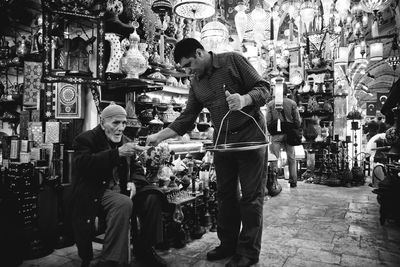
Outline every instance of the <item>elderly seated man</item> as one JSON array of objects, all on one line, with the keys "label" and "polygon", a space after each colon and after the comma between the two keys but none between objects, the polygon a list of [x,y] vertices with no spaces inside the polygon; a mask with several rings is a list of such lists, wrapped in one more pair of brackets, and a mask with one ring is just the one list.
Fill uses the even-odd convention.
[{"label": "elderly seated man", "polygon": [[[166,266],[166,262],[156,254],[153,246],[162,241],[162,210],[167,202],[165,196],[155,187],[149,184],[145,179],[143,169],[136,161],[136,153],[143,151],[143,147],[138,146],[130,141],[123,133],[127,120],[127,114],[123,107],[114,104],[107,107],[102,111],[100,124],[93,129],[82,133],[75,138],[74,143],[75,156],[74,161],[76,167],[77,177],[73,187],[72,208],[71,212],[73,229],[79,255],[82,260],[82,266],[89,266],[93,256],[92,245],[95,217],[99,214],[105,214],[106,227],[103,247],[99,262],[99,266],[123,266],[128,264],[130,250],[128,246],[129,242],[129,224],[132,213],[132,209],[139,219],[141,227],[139,235],[134,238],[137,245],[134,251],[138,260],[144,262],[146,266]],[[127,194],[129,189],[134,196],[132,200]]]}]

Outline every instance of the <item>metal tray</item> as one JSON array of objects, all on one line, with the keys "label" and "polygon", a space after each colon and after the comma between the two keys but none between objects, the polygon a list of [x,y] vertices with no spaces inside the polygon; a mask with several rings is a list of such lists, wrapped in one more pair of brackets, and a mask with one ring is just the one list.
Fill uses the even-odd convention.
[{"label": "metal tray", "polygon": [[214,145],[209,145],[205,146],[206,151],[221,152],[228,152],[245,151],[258,149],[264,147],[268,145],[268,142],[262,141],[264,142],[240,142],[238,143],[220,144],[216,146]]}]

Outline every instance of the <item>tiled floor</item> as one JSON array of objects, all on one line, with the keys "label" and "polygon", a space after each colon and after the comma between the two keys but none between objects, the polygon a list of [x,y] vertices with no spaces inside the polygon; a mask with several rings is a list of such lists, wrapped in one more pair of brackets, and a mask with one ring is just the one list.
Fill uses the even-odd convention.
[{"label": "tiled floor", "polygon": [[[392,222],[386,223],[383,227],[379,223],[379,206],[376,200],[376,195],[371,192],[371,188],[367,186],[349,188],[318,185],[299,182],[297,188],[289,188],[286,181],[279,180],[283,187],[281,194],[265,201],[264,210],[264,221],[262,249],[260,261],[256,266],[303,266],[313,266],[317,267],[334,266],[361,266],[365,267],[378,266],[400,266],[400,226]],[[205,258],[206,252],[218,243],[216,233],[206,233],[202,239],[191,242],[183,249],[172,249],[160,254],[168,261],[169,266],[178,267],[224,266],[227,260],[216,262],[208,262]],[[35,266],[46,267],[60,266],[65,267],[79,267],[80,263],[75,246],[54,251],[51,255],[35,260],[26,261],[20,266],[31,267]],[[99,244],[94,245],[97,256],[101,248]],[[132,267],[142,266],[133,260]]]}]

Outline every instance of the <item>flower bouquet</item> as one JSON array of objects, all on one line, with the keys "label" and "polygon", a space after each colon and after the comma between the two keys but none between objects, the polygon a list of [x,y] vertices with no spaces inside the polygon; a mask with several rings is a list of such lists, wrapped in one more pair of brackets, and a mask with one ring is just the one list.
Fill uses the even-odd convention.
[{"label": "flower bouquet", "polygon": [[151,183],[159,183],[161,179],[164,182],[168,180],[171,175],[173,175],[172,171],[169,166],[171,162],[171,155],[167,144],[162,143],[156,147],[152,147],[148,148],[145,152],[140,155],[140,160],[145,168],[146,172],[145,173],[145,178]]}]

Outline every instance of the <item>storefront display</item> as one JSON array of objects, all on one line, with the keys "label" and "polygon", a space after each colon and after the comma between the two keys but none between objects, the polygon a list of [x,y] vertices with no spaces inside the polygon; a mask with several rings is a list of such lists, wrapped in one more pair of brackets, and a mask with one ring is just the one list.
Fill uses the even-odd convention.
[{"label": "storefront display", "polygon": [[[76,135],[98,123],[101,111],[112,101],[124,106],[127,112],[127,125],[125,133],[134,142],[145,145],[146,136],[160,131],[177,119],[185,110],[193,75],[174,62],[174,46],[182,38],[193,37],[203,41],[206,48],[216,48],[214,52],[231,51],[243,54],[264,78],[273,85],[275,79],[281,79],[287,84],[298,107],[302,120],[302,146],[305,151],[305,158],[299,160],[299,180],[323,185],[348,187],[364,185],[366,177],[364,161],[370,156],[364,150],[362,127],[366,117],[373,118],[387,102],[393,105],[385,109],[386,118],[394,117],[393,123],[386,131],[383,143],[391,148],[386,160],[394,161],[400,158],[399,115],[392,111],[396,90],[388,97],[389,88],[400,86],[394,82],[400,77],[398,37],[387,24],[389,11],[387,4],[371,9],[364,0],[359,8],[351,1],[244,1],[239,4],[234,1],[132,0],[99,1],[27,0],[36,7],[31,9],[30,22],[9,20],[23,25],[9,25],[9,30],[0,31],[0,100],[1,166],[9,190],[20,197],[25,206],[20,211],[31,234],[27,259],[50,253],[54,246],[43,239],[38,222],[38,188],[46,188],[49,198],[61,203],[61,197],[74,180],[72,143]],[[220,135],[214,127],[208,109],[203,109],[190,130],[183,136],[147,150],[141,161],[146,170],[146,179],[163,189],[174,209],[167,216],[165,247],[181,247],[192,239],[201,237],[206,230],[215,231],[217,211],[215,175],[212,164],[205,156],[217,152],[237,152],[267,146],[267,142],[255,142],[214,145],[213,138]],[[394,213],[386,203],[392,201],[392,194],[387,198],[382,194],[388,190],[383,186],[377,193],[382,206],[382,224]],[[63,211],[58,210],[57,220],[62,223]],[[399,168],[394,162],[389,169],[394,172]],[[269,175],[276,176],[278,171],[269,169]],[[283,188],[271,183],[277,193]],[[60,240],[68,235],[53,234]],[[374,37],[370,34],[373,25]]]}]

